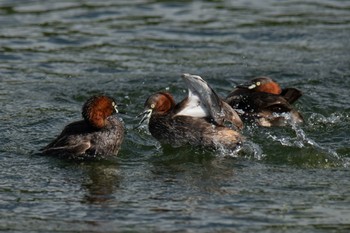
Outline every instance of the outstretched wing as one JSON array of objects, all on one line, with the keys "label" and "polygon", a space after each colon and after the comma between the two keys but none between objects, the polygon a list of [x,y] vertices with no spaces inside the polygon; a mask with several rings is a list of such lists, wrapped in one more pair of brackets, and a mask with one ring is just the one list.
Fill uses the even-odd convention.
[{"label": "outstretched wing", "polygon": [[187,85],[188,91],[188,96],[186,99],[179,103],[179,110],[176,115],[190,116],[195,117],[209,117],[218,124],[221,125],[226,121],[233,123],[237,128],[242,128],[243,124],[240,118],[236,112],[216,94],[214,90],[209,86],[207,82],[203,80],[200,76],[188,74],[183,74],[182,77]]}]

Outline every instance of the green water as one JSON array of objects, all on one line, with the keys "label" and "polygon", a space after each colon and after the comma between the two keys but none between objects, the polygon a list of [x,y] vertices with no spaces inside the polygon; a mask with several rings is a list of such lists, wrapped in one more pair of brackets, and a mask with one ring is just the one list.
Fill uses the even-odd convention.
[{"label": "green water", "polygon": [[[350,103],[349,99],[350,79],[350,1],[311,1],[242,1],[168,1],[164,0],[112,1],[39,1],[1,0],[0,5],[0,146],[0,231],[5,232],[348,232],[350,228],[349,164],[350,152]],[[163,148],[151,137],[146,128],[134,129],[146,98],[155,91],[166,90],[172,92],[178,102],[187,94],[180,76],[183,72],[201,75],[221,96],[225,96],[235,85],[258,75],[267,75],[278,81],[283,87],[292,86],[301,89],[305,95],[295,104],[307,120],[302,126],[269,129],[246,126],[243,133],[247,140],[241,151],[235,154],[207,151],[187,147],[179,149]],[[127,128],[126,138],[118,157],[107,161],[76,163],[37,155],[38,150],[52,140],[67,123],[80,119],[80,107],[89,96],[100,93],[108,94],[124,105],[125,114],[121,115]]]}]

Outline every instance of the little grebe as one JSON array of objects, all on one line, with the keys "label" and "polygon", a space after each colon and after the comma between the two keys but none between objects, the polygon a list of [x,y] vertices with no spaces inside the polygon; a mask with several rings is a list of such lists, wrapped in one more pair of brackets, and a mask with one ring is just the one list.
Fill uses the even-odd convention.
[{"label": "little grebe", "polygon": [[232,107],[237,110],[243,121],[254,122],[261,126],[269,127],[272,126],[285,126],[288,122],[295,123],[303,123],[303,117],[291,104],[295,102],[303,94],[297,88],[286,88],[282,90],[279,84],[268,77],[258,77],[247,83],[242,85],[238,85],[226,98],[225,101]]},{"label": "little grebe", "polygon": [[107,96],[93,96],[84,103],[82,111],[83,120],[78,121],[68,124],[63,130],[60,135],[49,144],[42,149],[42,154],[51,155],[76,159],[94,158],[98,158],[111,155],[117,155],[124,137],[124,128],[123,124],[114,113],[118,113],[116,102],[111,98]]},{"label": "little grebe", "polygon": [[209,148],[217,149],[218,148],[233,149],[242,142],[242,137],[238,131],[223,125],[224,122],[231,122],[234,127],[241,129],[243,124],[236,112],[226,103],[219,98],[218,96],[200,76],[185,74],[182,76],[188,88],[188,96],[178,104],[176,104],[172,95],[166,92],[159,92],[152,95],[145,101],[145,111],[142,113],[144,116],[140,124],[148,119],[148,127],[151,134],[159,141],[164,144],[168,144],[174,147],[181,146],[187,144]]}]

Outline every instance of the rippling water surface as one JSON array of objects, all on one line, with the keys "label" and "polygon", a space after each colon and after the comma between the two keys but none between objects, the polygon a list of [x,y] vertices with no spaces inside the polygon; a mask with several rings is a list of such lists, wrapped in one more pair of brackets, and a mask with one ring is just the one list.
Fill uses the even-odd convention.
[{"label": "rippling water surface", "polygon": [[[350,103],[349,99],[350,79],[350,1],[305,1],[290,0],[246,1],[168,1],[164,0],[112,1],[41,1],[1,0],[0,5],[0,120],[0,230],[4,232],[120,232],[165,232],[348,232],[350,228],[350,174],[349,169],[350,147]],[[133,129],[139,120],[134,117],[143,109],[143,104],[148,95],[159,90],[170,90],[179,101],[187,94],[180,76],[184,72],[202,75],[221,96],[225,96],[234,85],[258,75],[269,75],[284,86],[295,86],[305,93],[296,106],[304,115],[306,123],[301,126],[266,129],[247,126],[244,131],[247,142],[237,154],[203,151],[192,148],[170,149],[161,147],[149,134],[145,128]],[[88,97],[99,92],[116,97],[127,113],[122,115],[128,131],[119,157],[106,161],[77,163],[39,156],[37,150],[52,140],[68,122],[80,119],[80,107]]]}]

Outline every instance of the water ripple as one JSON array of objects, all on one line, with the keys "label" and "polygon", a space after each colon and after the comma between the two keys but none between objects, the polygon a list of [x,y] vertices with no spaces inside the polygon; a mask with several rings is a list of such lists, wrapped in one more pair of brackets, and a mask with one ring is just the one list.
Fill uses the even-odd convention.
[{"label": "water ripple", "polygon": [[[107,232],[116,229],[120,231],[197,232],[236,231],[240,232],[265,231],[301,232],[318,230],[346,232],[349,228],[349,167],[350,157],[349,138],[350,132],[348,91],[350,87],[349,51],[350,3],[342,0],[290,1],[269,0],[265,1],[170,1],[164,0],[108,1],[44,1],[2,0],[0,4],[0,121],[0,165],[1,171],[0,180],[0,229],[7,231],[28,232],[70,231]],[[171,91],[179,102],[186,94],[185,86],[179,77],[183,72],[198,74],[208,81],[221,97],[227,95],[235,85],[259,75],[268,75],[280,82],[283,87],[292,86],[303,90],[303,97],[294,105],[304,114],[305,124],[298,126],[266,129],[248,125],[242,130],[247,142],[235,153],[205,151],[189,147],[178,149],[164,148],[143,129],[133,129],[138,122],[135,117],[142,111],[144,102],[151,93],[158,91]],[[81,106],[88,97],[100,93],[111,95],[124,104],[127,114],[122,116],[127,128],[126,138],[119,157],[106,161],[75,163],[39,156],[38,150],[56,136],[67,123],[81,118]]]}]

